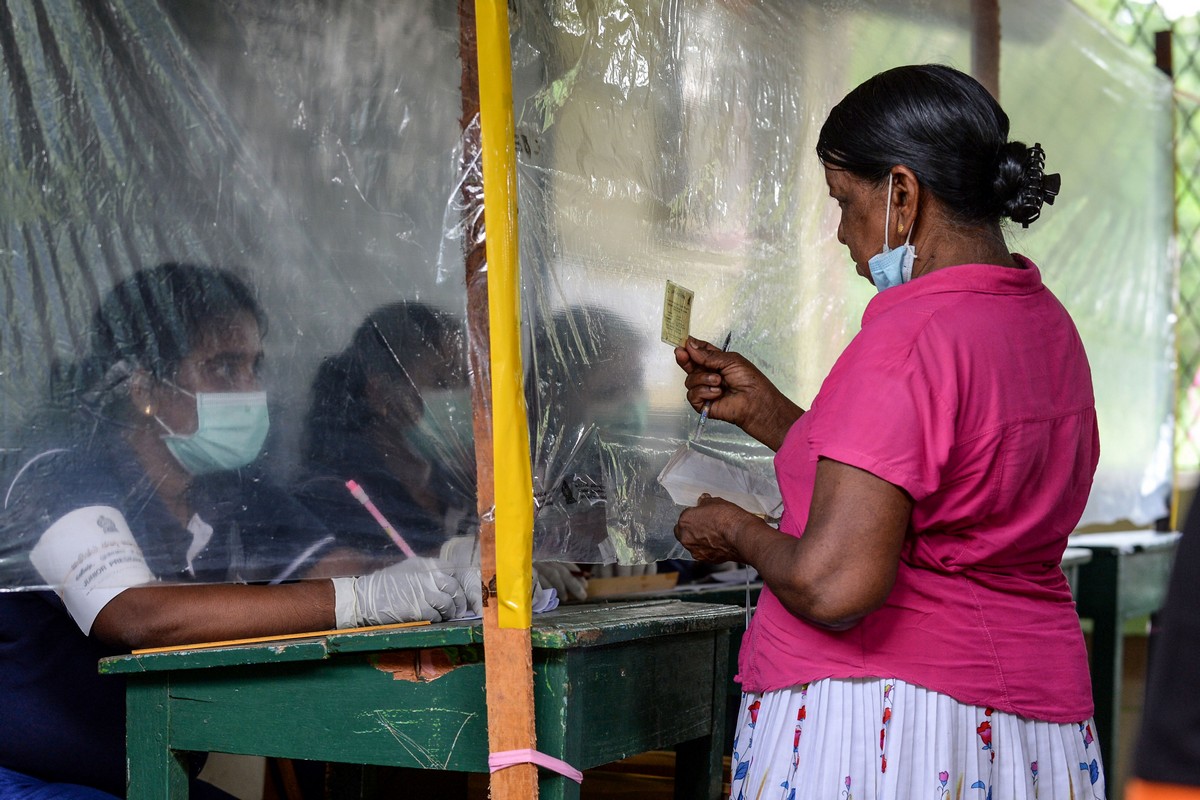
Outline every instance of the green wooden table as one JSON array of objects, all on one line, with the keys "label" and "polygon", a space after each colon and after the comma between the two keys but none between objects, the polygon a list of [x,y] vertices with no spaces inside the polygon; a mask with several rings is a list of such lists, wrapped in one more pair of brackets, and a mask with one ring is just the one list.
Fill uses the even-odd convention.
[{"label": "green wooden table", "polygon": [[1093,557],[1092,552],[1088,548],[1068,546],[1064,552],[1061,561],[1061,567],[1068,580],[1074,598],[1078,601],[1079,593],[1080,572],[1086,564],[1090,563]]},{"label": "green wooden table", "polygon": [[1124,651],[1123,627],[1127,620],[1151,614],[1160,608],[1164,599],[1179,534],[1145,530],[1071,535],[1069,546],[1088,549],[1092,556],[1091,561],[1080,567],[1077,606],[1080,617],[1092,621],[1090,665],[1098,740],[1105,762],[1106,784],[1114,788],[1119,754],[1119,733]]},{"label": "green wooden table", "polygon": [[[129,799],[186,798],[188,789],[182,754],[189,751],[234,753],[358,764],[486,773],[488,753],[482,622],[475,620],[387,631],[337,635],[212,649],[122,656],[102,660],[100,671],[127,679]],[[676,798],[717,798],[722,790],[723,719],[730,629],[744,619],[742,608],[667,600],[611,605],[571,606],[535,617],[532,633],[538,749],[584,770],[653,749],[676,748]],[[578,784],[543,770],[539,784],[541,798],[579,798]]]}]

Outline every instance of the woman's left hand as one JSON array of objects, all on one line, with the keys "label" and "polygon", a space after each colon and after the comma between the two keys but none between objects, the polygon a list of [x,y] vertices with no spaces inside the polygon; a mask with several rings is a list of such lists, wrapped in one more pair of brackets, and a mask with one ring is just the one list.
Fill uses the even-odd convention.
[{"label": "woman's left hand", "polygon": [[675,537],[697,560],[709,562],[742,561],[736,543],[738,531],[750,523],[760,521],[757,517],[729,501],[704,494],[697,505],[682,512],[674,529]]}]

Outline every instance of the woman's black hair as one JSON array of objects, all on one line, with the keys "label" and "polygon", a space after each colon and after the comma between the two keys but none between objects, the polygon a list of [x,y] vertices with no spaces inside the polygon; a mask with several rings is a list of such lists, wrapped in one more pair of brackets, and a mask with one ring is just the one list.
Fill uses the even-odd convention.
[{"label": "woman's black hair", "polygon": [[250,287],[232,272],[216,267],[170,262],[136,273],[113,288],[96,312],[92,328],[91,354],[107,365],[126,358],[157,377],[171,377],[203,331],[214,324],[223,324],[242,312],[251,314],[264,334],[266,327],[266,318]]},{"label": "woman's black hair", "polygon": [[267,319],[248,284],[229,270],[193,264],[169,262],[136,272],[113,287],[100,304],[93,317],[88,356],[64,370],[55,371],[52,398],[62,408],[82,405],[97,411],[110,410],[114,403],[127,396],[128,379],[138,369],[160,379],[174,377],[180,363],[207,329],[224,323],[241,313],[251,314],[265,335]]},{"label": "woman's black hair", "polygon": [[997,222],[1004,216],[1026,226],[1039,216],[1043,201],[1052,203],[1058,188],[1058,175],[1043,175],[1044,154],[1038,144],[1031,148],[1021,142],[1008,140],[1010,118],[978,80],[945,65],[909,65],[881,72],[855,88],[832,109],[820,132],[816,149],[823,164],[872,181],[882,181],[897,164],[912,168],[922,187],[928,189],[957,220],[972,225]]},{"label": "woman's black hair", "polygon": [[364,431],[372,422],[377,412],[368,400],[367,383],[372,376],[381,376],[398,381],[408,380],[413,359],[423,357],[444,358],[449,350],[457,350],[463,355],[462,364],[445,364],[448,374],[457,369],[465,376],[466,362],[462,345],[463,327],[453,315],[422,303],[398,302],[374,310],[357,328],[350,342],[340,353],[325,358],[320,365],[311,387],[311,401],[306,420],[303,456],[306,461],[320,463],[338,460],[344,456],[343,447],[356,446],[345,434]]}]

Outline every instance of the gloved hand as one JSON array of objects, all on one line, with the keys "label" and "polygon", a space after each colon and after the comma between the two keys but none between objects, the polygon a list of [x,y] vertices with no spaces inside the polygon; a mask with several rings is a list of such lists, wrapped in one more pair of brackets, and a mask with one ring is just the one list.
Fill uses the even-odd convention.
[{"label": "gloved hand", "polygon": [[438,556],[443,560],[457,567],[466,567],[479,569],[480,563],[479,539],[478,535],[462,535],[452,537],[443,543]]},{"label": "gloved hand", "polygon": [[334,578],[336,627],[344,628],[423,620],[435,622],[471,615],[480,615],[482,610],[482,588],[479,570],[455,566],[439,559],[423,558],[410,558],[369,574],[353,578]]},{"label": "gloved hand", "polygon": [[561,562],[534,562],[533,569],[535,581],[544,587],[554,588],[559,598],[563,600],[584,600],[587,596],[587,579],[580,575],[573,565]]},{"label": "gloved hand", "polygon": [[626,577],[652,575],[657,574],[657,564],[653,562],[646,564],[631,565],[609,564],[600,564],[592,566],[592,577],[596,578],[607,577]]},{"label": "gloved hand", "polygon": [[[558,598],[564,600],[568,598],[581,600],[586,598],[586,580],[579,576],[573,575],[571,565],[558,562],[538,562],[533,564],[533,588],[535,597],[541,588],[554,588]],[[457,566],[470,567],[478,571],[480,557],[478,535],[455,536],[445,542],[440,549],[440,557],[449,563]]]}]

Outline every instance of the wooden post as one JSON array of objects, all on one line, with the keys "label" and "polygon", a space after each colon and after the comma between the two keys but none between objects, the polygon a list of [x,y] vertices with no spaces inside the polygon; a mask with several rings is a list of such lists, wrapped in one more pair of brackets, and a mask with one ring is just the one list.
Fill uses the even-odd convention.
[{"label": "wooden post", "polygon": [[[1170,193],[1172,213],[1172,239],[1177,243],[1179,234],[1178,203],[1175,184],[1178,173],[1177,96],[1173,90],[1171,104],[1171,130],[1172,174],[1168,185]],[[1183,522],[1180,506],[1181,502],[1179,481],[1175,471],[1175,463],[1172,457],[1172,470],[1171,493],[1167,511],[1163,518],[1156,520],[1155,528],[1160,531],[1171,531],[1180,530]],[[1172,87],[1176,87],[1173,63],[1173,30],[1155,31],[1155,64],[1172,82]],[[1177,327],[1184,311],[1181,307],[1180,290],[1182,261],[1177,244],[1173,269],[1174,293],[1172,301]],[[1172,405],[1175,410],[1172,443],[1176,441],[1180,424],[1179,403],[1181,375],[1178,367],[1174,372],[1172,391]],[[1174,360],[1179,365],[1179,338],[1176,334],[1173,338]]]},{"label": "wooden post", "polygon": [[1000,96],[1000,0],[971,0],[972,26],[972,74],[998,101]]},{"label": "wooden post", "polygon": [[1155,32],[1155,61],[1158,68],[1170,78],[1174,80],[1173,59],[1173,35],[1171,29]]},{"label": "wooden post", "polygon": [[[502,628],[499,624],[496,573],[495,485],[490,354],[489,293],[483,207],[482,141],[478,124],[480,106],[476,0],[458,0],[462,70],[463,187],[468,330],[469,340],[481,549],[481,562],[485,603],[483,616],[489,752],[536,748],[531,641],[529,628]],[[494,800],[527,800],[538,797],[537,768],[532,764],[521,764],[492,773],[489,796]],[[492,6],[489,13],[508,14],[505,1],[483,0]],[[510,220],[490,220],[497,230],[514,222]]]}]

